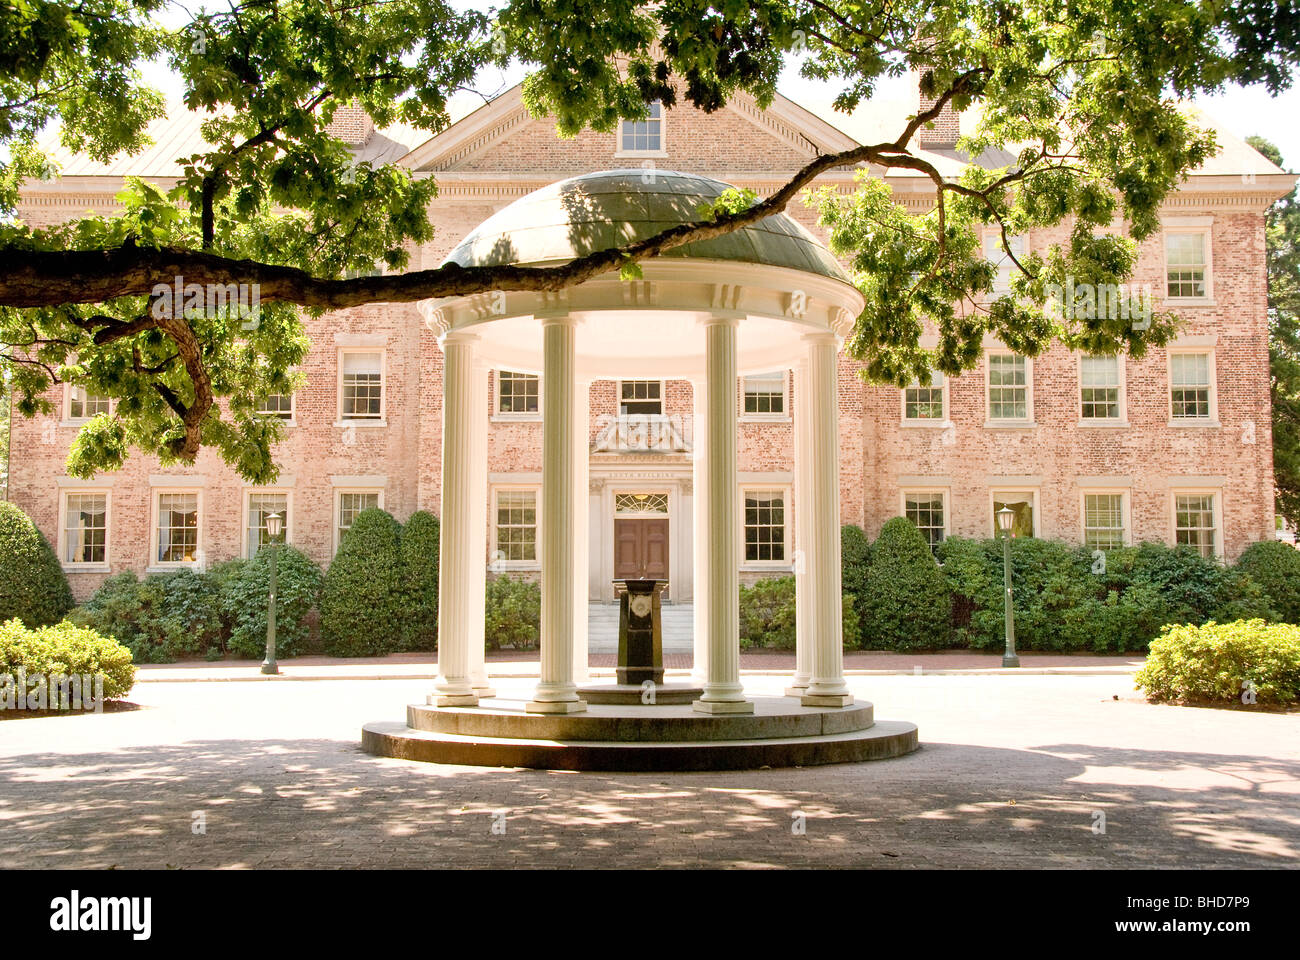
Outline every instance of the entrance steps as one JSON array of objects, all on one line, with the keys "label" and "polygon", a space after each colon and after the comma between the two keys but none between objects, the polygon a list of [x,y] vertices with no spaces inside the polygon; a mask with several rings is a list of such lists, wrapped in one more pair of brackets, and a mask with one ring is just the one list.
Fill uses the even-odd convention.
[{"label": "entrance steps", "polygon": [[[693,605],[689,603],[677,604],[664,604],[661,609],[663,654],[693,653]],[[589,604],[588,621],[589,643],[589,654],[618,654],[619,604],[594,602]]]}]

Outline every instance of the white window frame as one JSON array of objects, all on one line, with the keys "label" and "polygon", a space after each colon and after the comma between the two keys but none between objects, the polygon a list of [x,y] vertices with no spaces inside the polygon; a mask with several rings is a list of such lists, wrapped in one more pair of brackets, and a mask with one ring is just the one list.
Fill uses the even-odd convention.
[{"label": "white window frame", "polygon": [[[989,525],[985,529],[991,531],[997,530],[997,522],[994,504],[998,493],[1015,495],[1020,494],[1026,494],[1030,497],[1033,520],[1032,537],[1041,538],[1041,525],[1040,488],[1035,486],[1013,486],[1001,486],[990,488],[988,495],[988,508],[987,521]],[[1001,536],[1000,532],[995,536]]]},{"label": "white window frame", "polygon": [[[146,573],[161,572],[184,569],[204,570],[206,552],[204,548],[206,519],[204,488],[196,486],[151,486],[150,490],[151,504],[150,511],[149,562],[146,567]],[[192,561],[159,561],[159,538],[160,506],[161,496],[168,494],[192,494],[196,496],[197,525],[196,534],[196,559]]]},{"label": "white window frame", "polygon": [[[745,413],[746,381],[758,377],[764,376],[764,373],[742,376],[738,377],[738,399],[737,416],[738,422],[790,422],[791,418],[790,377],[789,369],[780,370],[781,376],[781,391],[783,412],[779,413]],[[769,375],[779,371],[773,370],[764,372]]]},{"label": "white window frame", "polygon": [[907,390],[912,388],[911,384],[899,390],[900,401],[900,425],[907,427],[945,427],[950,425],[949,401],[949,386],[951,378],[940,371],[936,370],[932,372],[942,377],[941,392],[942,413],[940,419],[920,418],[908,418],[907,413]]},{"label": "white window frame", "polygon": [[[494,571],[535,571],[541,569],[542,535],[543,516],[541,499],[542,495],[541,485],[533,483],[503,483],[492,485],[489,506],[490,535],[489,544],[490,553],[489,566]],[[499,495],[503,492],[530,492],[534,494],[536,522],[536,550],[537,556],[535,560],[508,560],[498,557],[498,513]]]},{"label": "white window frame", "polygon": [[[69,424],[83,424],[89,421],[92,417],[72,417],[71,406],[74,391],[79,390],[85,394],[86,388],[81,385],[65,383],[64,388],[63,403],[61,412],[63,422]],[[114,407],[114,402],[112,398],[107,398],[109,405],[108,413],[112,414]]]},{"label": "white window frame", "polygon": [[1222,503],[1222,489],[1217,487],[1171,487],[1169,491],[1169,546],[1178,546],[1177,535],[1177,499],[1179,495],[1199,496],[1210,495],[1212,499],[1214,514],[1214,543],[1213,558],[1220,559],[1224,557],[1224,521]]},{"label": "white window frame", "polygon": [[[1018,354],[1013,350],[1000,348],[985,351],[984,368],[985,428],[1003,428],[1031,427],[1035,425],[1034,416],[1034,358]],[[991,386],[991,377],[992,359],[996,356],[1018,357],[1024,361],[1025,369],[1026,415],[1025,419],[1001,418],[992,418]]]},{"label": "white window frame", "polygon": [[1130,427],[1127,408],[1127,391],[1125,354],[1116,354],[1113,358],[1116,363],[1118,378],[1118,408],[1119,416],[1115,418],[1087,418],[1082,415],[1083,398],[1082,393],[1084,387],[1082,370],[1085,359],[1101,356],[1079,353],[1076,362],[1076,372],[1078,391],[1076,398],[1078,417],[1078,426],[1083,427]]},{"label": "white window frame", "polygon": [[1133,537],[1131,513],[1131,492],[1128,488],[1098,487],[1080,487],[1079,494],[1079,543],[1086,545],[1087,529],[1086,498],[1091,495],[1121,496],[1122,547],[1133,545]]},{"label": "white window frame", "polygon": [[[541,421],[544,401],[544,388],[543,379],[540,375],[518,370],[504,370],[500,368],[494,368],[491,373],[492,381],[491,399],[492,407],[489,418],[494,421]],[[505,372],[527,376],[536,376],[538,384],[538,408],[536,412],[528,412],[502,411],[500,390],[502,379],[500,375]]]},{"label": "white window frame", "polygon": [[[383,487],[371,486],[334,486],[332,490],[333,501],[332,512],[332,531],[333,547],[332,556],[337,554],[341,543],[342,534],[340,533],[341,517],[341,494],[378,494],[376,507],[384,510],[385,491]],[[245,521],[245,531],[248,525]]]},{"label": "white window frame", "polygon": [[250,537],[249,530],[251,507],[251,498],[255,495],[284,495],[286,503],[287,520],[284,524],[280,545],[289,545],[293,543],[293,526],[296,516],[293,500],[294,488],[270,486],[271,487],[244,487],[243,495],[240,557],[249,558]]},{"label": "white window frame", "polygon": [[[1161,292],[1164,302],[1171,305],[1214,305],[1213,287],[1214,270],[1213,263],[1213,233],[1211,224],[1183,225],[1166,223],[1163,227],[1161,238],[1161,251],[1162,279]],[[1168,236],[1190,234],[1203,236],[1204,260],[1204,297],[1168,297],[1168,275],[1169,271],[1168,250]]]},{"label": "white window frame", "polygon": [[[111,565],[112,531],[112,494],[110,489],[105,487],[69,487],[59,489],[59,504],[57,552],[61,565],[66,572],[107,572]],[[71,495],[102,495],[105,499],[105,533],[104,560],[96,562],[75,562],[65,560],[66,545],[68,498]]]},{"label": "white window frame", "polygon": [[[998,256],[997,273],[994,280],[993,289],[989,297],[995,299],[1010,293],[1010,283],[1017,269],[1002,247],[1001,229],[993,228],[983,231],[981,255],[990,262],[995,262],[990,255],[990,243]],[[1017,234],[1009,236],[1009,244],[1017,260],[1023,261],[1029,252],[1029,237],[1025,234]],[[1004,282],[1003,277],[1004,267],[1006,272]]]},{"label": "white window frame", "polygon": [[[792,527],[794,516],[792,504],[792,485],[788,483],[774,483],[748,482],[740,485],[737,506],[738,554],[741,570],[793,570],[794,566]],[[746,558],[745,541],[745,497],[749,492],[762,493],[780,493],[783,499],[783,546],[784,560],[750,560]]]},{"label": "white window frame", "polygon": [[[387,348],[383,346],[349,346],[338,348],[337,355],[336,397],[336,426],[345,427],[386,427],[388,410],[387,397],[389,390],[389,380],[387,366]],[[380,375],[380,403],[379,416],[375,418],[365,418],[349,417],[344,415],[344,395],[343,384],[345,357],[351,354],[378,354]]]},{"label": "white window frame", "polygon": [[[659,384],[660,396],[659,400],[661,409],[659,414],[628,414],[628,416],[663,416],[667,414],[666,380],[654,378],[628,378],[615,381],[615,412],[616,416],[622,416],[620,409],[623,403],[622,388],[624,383],[646,382],[648,383],[655,382]],[[539,391],[539,408],[540,406],[540,389]],[[646,401],[633,401],[637,403]]]},{"label": "white window frame", "polygon": [[907,501],[910,496],[926,495],[931,496],[937,495],[941,498],[943,514],[942,540],[946,540],[950,535],[951,524],[950,505],[950,492],[948,487],[940,486],[908,486],[900,489],[899,498],[899,516],[907,518]]},{"label": "white window frame", "polygon": [[[278,411],[269,411],[261,408],[267,397],[263,396],[258,398],[258,405],[254,412],[259,416],[273,417],[286,426],[295,426],[297,410],[296,391],[288,393],[290,404],[288,418],[281,417]],[[340,390],[340,407],[341,405],[341,388]]]},{"label": "white window frame", "polygon": [[666,120],[668,111],[660,101],[654,101],[646,106],[659,105],[659,115],[657,119],[659,126],[659,148],[652,150],[632,150],[623,148],[623,137],[625,124],[639,121],[631,121],[621,118],[615,130],[615,157],[640,158],[650,158],[665,157],[669,154],[666,148],[667,136],[667,129]]},{"label": "white window frame", "polygon": [[[1166,361],[1166,385],[1165,398],[1168,427],[1209,427],[1220,427],[1218,404],[1217,377],[1217,353],[1213,346],[1182,346],[1174,345],[1167,348]],[[1209,380],[1208,388],[1209,414],[1208,418],[1174,418],[1172,392],[1174,388],[1172,376],[1173,358],[1177,355],[1190,355],[1203,355],[1207,357]]]}]

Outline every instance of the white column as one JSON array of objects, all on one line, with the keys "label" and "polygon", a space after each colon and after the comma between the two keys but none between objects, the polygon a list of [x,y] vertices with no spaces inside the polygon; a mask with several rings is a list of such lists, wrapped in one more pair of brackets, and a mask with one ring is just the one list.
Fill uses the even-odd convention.
[{"label": "white column", "polygon": [[707,565],[708,637],[704,693],[693,705],[696,711],[711,713],[753,713],[753,702],[746,700],[739,675],[738,550],[739,530],[736,421],[737,367],[737,320],[733,318],[712,318],[706,323],[707,419],[707,444],[703,460],[708,502],[708,561]]},{"label": "white column", "polygon": [[470,482],[472,492],[470,526],[471,555],[474,559],[465,570],[465,583],[468,593],[470,626],[469,639],[469,673],[474,693],[482,699],[496,695],[487,677],[485,662],[485,601],[488,517],[488,493],[487,478],[489,411],[489,368],[484,364],[475,362],[473,372],[473,394],[470,424],[472,433],[473,451],[469,466]]},{"label": "white column", "polygon": [[543,433],[543,459],[540,525],[541,555],[541,675],[532,700],[526,706],[527,712],[564,713],[584,711],[587,704],[577,697],[574,666],[576,548],[575,537],[576,514],[574,473],[575,367],[576,324],[570,317],[549,317],[542,320],[544,360],[542,383]]},{"label": "white column", "polygon": [[804,447],[808,452],[811,524],[806,558],[808,590],[810,673],[809,685],[801,701],[806,706],[850,706],[854,700],[843,679],[841,558],[838,454],[837,337],[829,332],[807,335],[809,374],[805,400],[809,405],[810,427]]},{"label": "white column", "polygon": [[471,599],[475,588],[474,570],[480,570],[479,591],[481,596],[482,550],[475,554],[473,502],[484,493],[474,485],[474,430],[473,417],[475,364],[474,356],[475,335],[454,332],[444,335],[442,344],[444,355],[443,442],[441,462],[441,516],[439,570],[438,676],[431,701],[438,706],[472,706],[478,703],[470,677],[470,646],[474,633],[474,610],[479,610],[478,637],[482,638],[482,599],[476,609]]},{"label": "white column", "polygon": [[589,473],[590,441],[590,380],[579,379],[575,382],[574,395],[573,434],[574,446],[572,457],[574,504],[573,532],[574,536],[574,581],[573,674],[576,683],[585,683],[589,677],[588,655],[589,641],[588,627],[590,570],[589,565],[590,488]]},{"label": "white column", "polygon": [[811,428],[809,393],[809,365],[806,356],[796,364],[793,389],[794,451],[795,474],[793,495],[794,501],[795,556],[794,561],[796,588],[796,657],[795,672],[791,685],[784,691],[787,696],[804,696],[809,685],[812,636],[810,617],[810,585],[808,577],[813,495],[810,478],[809,435]]},{"label": "white column", "polygon": [[709,607],[708,601],[709,539],[708,483],[704,459],[707,448],[707,385],[704,379],[692,381],[693,399],[692,460],[693,513],[692,522],[693,556],[693,681],[698,684],[703,684],[707,674],[709,623],[708,615]]}]

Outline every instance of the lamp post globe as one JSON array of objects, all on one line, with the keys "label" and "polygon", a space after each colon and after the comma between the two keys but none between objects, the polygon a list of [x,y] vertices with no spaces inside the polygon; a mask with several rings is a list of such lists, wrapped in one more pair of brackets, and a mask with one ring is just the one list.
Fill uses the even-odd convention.
[{"label": "lamp post globe", "polygon": [[277,564],[278,541],[283,529],[283,516],[273,512],[264,517],[269,543],[269,579],[266,654],[260,670],[263,674],[274,675],[279,673],[276,657],[276,632]]},{"label": "lamp post globe", "polygon": [[1011,566],[1011,551],[1010,547],[1015,514],[1011,507],[1005,506],[996,512],[997,525],[1002,535],[1003,545],[1004,579],[1005,648],[1002,663],[1003,668],[1019,667],[1020,663],[1015,647],[1015,634]]}]

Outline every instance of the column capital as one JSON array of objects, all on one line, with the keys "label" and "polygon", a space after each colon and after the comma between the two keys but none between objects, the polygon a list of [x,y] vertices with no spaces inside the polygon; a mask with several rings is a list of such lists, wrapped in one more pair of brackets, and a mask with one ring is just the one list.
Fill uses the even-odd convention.
[{"label": "column capital", "polygon": [[804,342],[815,345],[820,344],[829,344],[833,346],[838,350],[842,342],[842,338],[836,333],[830,330],[819,330],[802,334],[801,338]]},{"label": "column capital", "polygon": [[740,319],[738,316],[731,315],[709,314],[700,319],[700,324],[705,327],[723,325],[734,327],[738,326]]},{"label": "column capital", "polygon": [[576,326],[582,323],[582,319],[574,316],[566,311],[562,313],[556,313],[536,314],[535,316],[540,322],[543,328],[550,326],[563,325]]},{"label": "column capital", "polygon": [[472,346],[480,340],[480,335],[464,329],[448,330],[439,336],[438,343],[445,350],[448,345],[457,345]]}]

